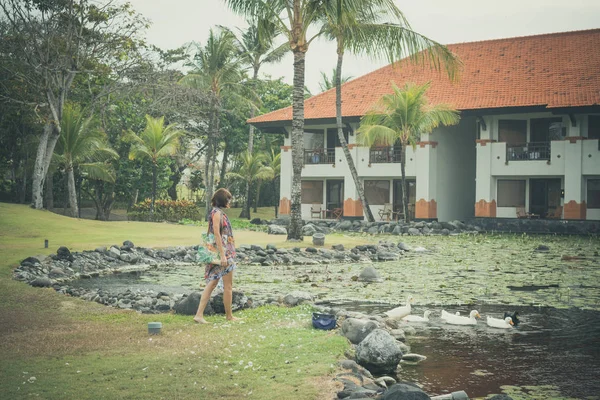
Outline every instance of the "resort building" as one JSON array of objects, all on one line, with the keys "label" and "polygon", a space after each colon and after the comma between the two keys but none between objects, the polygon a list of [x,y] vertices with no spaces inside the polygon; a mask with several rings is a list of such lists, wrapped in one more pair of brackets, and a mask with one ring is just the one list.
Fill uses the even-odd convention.
[{"label": "resort building", "polygon": [[[461,121],[457,126],[436,128],[431,134],[423,134],[416,148],[406,148],[406,168],[409,207],[414,219],[446,221],[476,217],[503,218],[546,218],[576,220],[600,220],[600,50],[600,29],[448,45],[464,64],[459,80],[451,83],[444,71],[413,65],[406,59],[347,82],[342,87],[342,105],[344,132],[370,207],[376,219],[395,217],[403,209],[399,146],[366,148],[357,145],[355,132],[363,115],[384,95],[392,92],[392,82],[400,87],[409,82],[420,84],[432,82],[427,94],[430,104],[447,103],[461,112]],[[304,163],[302,174],[302,215],[304,219],[331,218],[363,218],[362,207],[335,130],[335,90],[333,89],[305,100]],[[249,122],[265,132],[285,134],[281,168],[280,215],[289,214],[292,175],[291,142],[292,108],[288,107],[253,118]]]}]

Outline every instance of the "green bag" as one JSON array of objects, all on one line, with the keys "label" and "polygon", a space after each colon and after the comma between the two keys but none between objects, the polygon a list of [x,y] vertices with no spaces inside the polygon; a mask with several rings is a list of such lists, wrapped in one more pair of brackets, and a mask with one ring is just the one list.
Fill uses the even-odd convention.
[{"label": "green bag", "polygon": [[202,241],[198,248],[197,259],[200,263],[219,264],[221,263],[221,259],[217,248],[215,244],[215,239],[214,234],[210,233],[202,233]]}]

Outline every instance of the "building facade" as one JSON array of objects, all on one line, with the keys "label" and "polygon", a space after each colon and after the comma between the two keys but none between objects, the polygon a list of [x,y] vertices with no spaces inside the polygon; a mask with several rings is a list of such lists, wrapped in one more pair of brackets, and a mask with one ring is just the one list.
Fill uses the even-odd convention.
[{"label": "building facade", "polygon": [[[412,218],[444,221],[474,217],[505,218],[542,218],[584,220],[600,220],[600,55],[597,49],[600,33],[599,29],[450,45],[448,47],[460,57],[464,65],[459,81],[450,82],[443,72],[412,65],[406,60],[380,69],[346,83],[342,87],[344,134],[371,209],[376,219],[394,218],[403,210],[399,146],[370,148],[358,146],[355,132],[362,116],[385,94],[392,93],[392,82],[401,87],[409,81],[418,84],[432,82],[427,95],[431,103],[448,103],[461,112],[461,121],[457,126],[436,128],[431,134],[422,134],[418,146],[406,148],[406,170],[409,209]],[[302,216],[306,219],[329,218],[363,218],[362,207],[335,129],[335,89],[306,100],[302,180]],[[257,117],[248,121],[264,131],[285,134],[281,160],[280,215],[289,214],[291,193],[291,107]]]}]

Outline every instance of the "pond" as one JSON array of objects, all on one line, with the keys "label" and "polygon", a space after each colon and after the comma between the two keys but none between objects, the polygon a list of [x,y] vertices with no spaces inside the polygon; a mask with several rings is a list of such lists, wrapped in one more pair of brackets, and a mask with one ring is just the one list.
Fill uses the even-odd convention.
[{"label": "pond", "polygon": [[[362,311],[378,313],[404,302],[408,293],[415,298],[414,313],[422,313],[426,308],[435,312],[430,324],[418,326],[417,336],[409,339],[412,351],[428,356],[428,360],[416,366],[403,366],[402,379],[418,382],[429,393],[436,394],[465,389],[471,397],[501,392],[502,385],[532,386],[549,385],[556,388],[561,395],[580,398],[600,394],[600,385],[597,378],[600,374],[600,239],[593,237],[528,236],[506,235],[477,235],[448,237],[386,237],[385,240],[401,240],[414,248],[422,247],[428,251],[409,252],[398,261],[372,264],[384,278],[382,283],[369,283],[355,281],[366,264],[336,264],[313,266],[283,266],[269,267],[240,265],[235,278],[235,286],[254,299],[277,298],[295,290],[310,291],[322,302],[337,304]],[[127,289],[149,289],[174,293],[186,293],[200,288],[201,268],[195,264],[151,270],[143,273],[116,275],[73,282],[73,286],[100,287],[107,291],[121,292]],[[488,328],[484,320],[474,327],[457,327],[440,324],[438,317],[442,308],[467,314],[472,309],[476,309],[483,315],[501,316],[504,311],[520,310],[523,321],[518,328],[507,332]],[[547,245],[548,251],[536,251],[539,245]],[[374,300],[379,304],[364,305]]]}]

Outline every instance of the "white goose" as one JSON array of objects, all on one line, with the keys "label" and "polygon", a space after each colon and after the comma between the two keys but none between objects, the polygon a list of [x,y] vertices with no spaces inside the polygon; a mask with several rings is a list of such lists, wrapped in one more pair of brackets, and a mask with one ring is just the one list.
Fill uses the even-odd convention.
[{"label": "white goose", "polygon": [[416,315],[408,315],[402,318],[404,320],[402,321],[413,322],[428,322],[429,320],[429,315],[431,315],[431,311],[428,310],[424,312],[424,316],[423,317]]},{"label": "white goose", "polygon": [[442,310],[442,319],[446,322],[450,324],[459,325],[476,325],[477,323],[476,318],[481,318],[481,317],[477,310],[472,310],[467,318],[466,316],[454,315]]},{"label": "white goose", "polygon": [[495,318],[488,316],[487,317],[487,325],[491,327],[505,329],[512,328],[514,324],[511,317],[507,317],[503,319]]},{"label": "white goose", "polygon": [[404,306],[400,306],[388,311],[384,312],[389,318],[398,319],[400,319],[410,314],[411,310],[411,305],[410,303],[414,300],[412,296],[409,295],[407,298],[406,305]]}]

